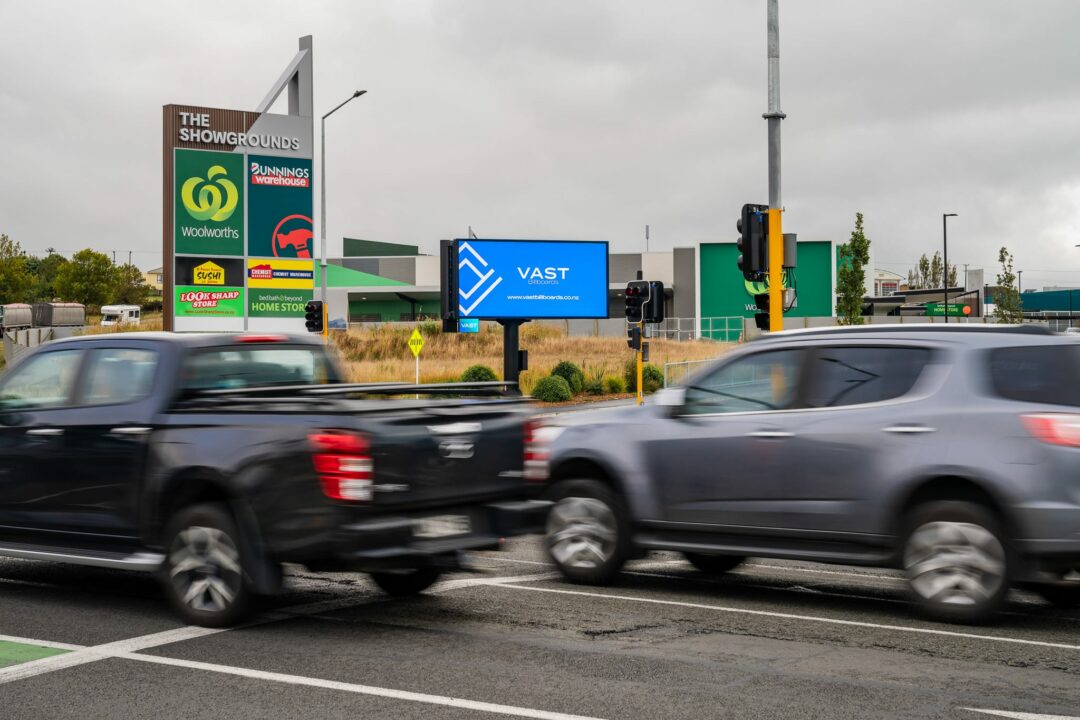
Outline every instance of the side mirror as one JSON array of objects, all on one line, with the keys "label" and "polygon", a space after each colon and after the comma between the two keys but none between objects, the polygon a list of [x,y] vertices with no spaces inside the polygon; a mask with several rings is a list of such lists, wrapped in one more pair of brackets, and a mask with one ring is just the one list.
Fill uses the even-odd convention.
[{"label": "side mirror", "polygon": [[659,390],[653,397],[653,402],[656,406],[669,409],[673,414],[684,406],[686,391],[684,387],[671,387]]}]

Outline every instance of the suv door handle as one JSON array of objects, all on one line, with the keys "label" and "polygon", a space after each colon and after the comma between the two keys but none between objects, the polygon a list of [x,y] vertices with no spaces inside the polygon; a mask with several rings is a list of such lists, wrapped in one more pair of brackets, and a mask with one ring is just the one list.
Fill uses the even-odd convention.
[{"label": "suv door handle", "polygon": [[882,432],[885,432],[897,434],[916,434],[937,432],[935,428],[919,425],[896,425],[882,428]]},{"label": "suv door handle", "polygon": [[133,426],[124,426],[111,429],[109,434],[113,435],[128,436],[132,436],[143,435],[151,432],[151,428],[147,427]]},{"label": "suv door handle", "polygon": [[33,428],[26,431],[26,435],[30,436],[51,437],[62,436],[65,431],[61,428]]},{"label": "suv door handle", "polygon": [[764,439],[784,439],[794,437],[794,433],[784,431],[764,430],[747,433],[747,437],[750,437]]}]

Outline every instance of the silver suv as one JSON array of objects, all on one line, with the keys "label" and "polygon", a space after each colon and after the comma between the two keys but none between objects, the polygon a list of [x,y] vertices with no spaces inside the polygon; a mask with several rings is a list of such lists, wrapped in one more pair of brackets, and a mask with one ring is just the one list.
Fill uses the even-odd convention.
[{"label": "silver suv", "polygon": [[750,556],[904,568],[915,600],[929,616],[957,622],[985,622],[1001,607],[1012,584],[1025,583],[1056,604],[1080,603],[1080,340],[1030,326],[917,326],[789,331],[750,344],[727,355],[679,387],[663,391],[650,406],[580,416],[572,426],[550,430],[548,496],[556,502],[548,521],[546,543],[551,558],[569,580],[594,584],[609,583],[627,559],[654,550],[680,550],[693,565],[705,573],[725,573]]}]

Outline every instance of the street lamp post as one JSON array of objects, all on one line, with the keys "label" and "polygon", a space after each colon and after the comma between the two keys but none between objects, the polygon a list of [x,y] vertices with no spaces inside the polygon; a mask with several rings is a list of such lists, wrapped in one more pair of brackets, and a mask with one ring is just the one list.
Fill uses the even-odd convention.
[{"label": "street lamp post", "polygon": [[943,284],[944,288],[944,322],[947,324],[949,320],[948,283],[949,270],[947,248],[947,219],[958,215],[955,213],[945,213],[943,216],[943,232],[944,266],[944,280]]},{"label": "street lamp post", "polygon": [[320,222],[321,294],[320,298],[326,307],[328,302],[327,291],[327,259],[326,236],[326,185],[325,122],[328,117],[352,100],[365,94],[367,90],[357,90],[347,99],[321,117],[321,171],[320,176],[321,204]]}]

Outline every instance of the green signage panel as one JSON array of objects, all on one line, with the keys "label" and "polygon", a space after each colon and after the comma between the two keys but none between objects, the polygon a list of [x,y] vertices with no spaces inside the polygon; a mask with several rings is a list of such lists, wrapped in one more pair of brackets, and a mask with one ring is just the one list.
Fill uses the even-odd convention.
[{"label": "green signage panel", "polygon": [[248,255],[252,257],[270,257],[296,259],[314,258],[312,211],[312,160],[249,154],[247,162],[248,204]]},{"label": "green signage panel", "polygon": [[244,318],[244,287],[217,287],[178,285],[175,289],[175,312],[177,317],[226,318]]},{"label": "green signage panel", "polygon": [[245,179],[243,154],[181,149],[176,149],[174,161],[174,230],[175,252],[181,254],[244,256]]},{"label": "green signage panel", "polygon": [[[702,243],[700,249],[701,318],[752,317],[757,311],[752,295],[769,291],[767,282],[754,283],[745,280],[737,267],[738,249],[734,243]],[[804,241],[798,243],[798,266],[793,273],[785,272],[784,287],[795,287],[798,296],[797,306],[784,317],[826,317],[832,315],[834,302],[833,277],[834,260],[831,241]]]},{"label": "green signage panel", "polygon": [[[969,303],[954,304],[951,301],[948,305],[948,315],[952,317],[966,317],[970,315],[972,311]],[[942,317],[946,315],[944,303],[926,303],[925,308],[925,316],[937,316]]]},{"label": "green signage panel", "polygon": [[249,290],[249,317],[300,318],[305,316],[305,305],[312,300],[314,294],[312,290],[298,290],[264,289],[254,288]]}]

